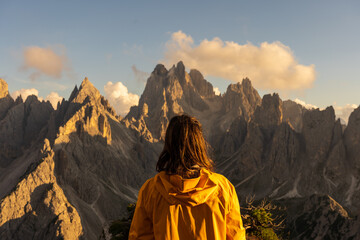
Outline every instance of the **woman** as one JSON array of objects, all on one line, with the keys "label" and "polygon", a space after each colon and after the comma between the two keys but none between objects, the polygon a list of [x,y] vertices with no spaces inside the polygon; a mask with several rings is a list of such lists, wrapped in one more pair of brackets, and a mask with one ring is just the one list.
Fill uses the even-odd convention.
[{"label": "woman", "polygon": [[205,141],[202,134],[201,124],[195,118],[184,115],[172,117],[166,132],[164,148],[157,163],[158,174],[153,178],[147,180],[140,190],[136,207],[129,234],[129,239],[182,239],[186,240],[195,239],[245,239],[245,231],[243,227],[237,195],[233,186],[224,176],[213,172],[213,164],[207,154]]}]

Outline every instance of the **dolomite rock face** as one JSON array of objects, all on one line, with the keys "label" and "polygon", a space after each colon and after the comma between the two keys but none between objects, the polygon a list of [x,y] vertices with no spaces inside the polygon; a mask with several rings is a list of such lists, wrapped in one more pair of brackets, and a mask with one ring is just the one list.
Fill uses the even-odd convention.
[{"label": "dolomite rock face", "polygon": [[[15,102],[8,94],[5,97],[0,99],[0,176],[0,180],[4,178],[5,170],[8,167],[28,149],[32,149],[32,146],[40,143],[44,139],[46,132],[46,125],[53,110],[51,104],[47,102],[39,102],[36,96],[29,96],[24,103],[20,96]],[[0,190],[0,196],[2,196],[1,192]]]},{"label": "dolomite rock face", "polygon": [[9,95],[8,89],[8,85],[4,80],[0,78],[0,98],[4,98]]},{"label": "dolomite rock face", "polygon": [[335,121],[335,113],[333,107],[329,107],[323,111],[317,110],[309,111],[304,114],[302,134],[303,134],[306,145],[306,151],[307,155],[311,158],[311,163],[315,164],[323,161],[330,149]]},{"label": "dolomite rock face", "polygon": [[200,73],[194,70],[191,75],[185,72],[185,67],[182,62],[179,62],[176,67],[174,65],[169,71],[161,64],[157,65],[149,78],[143,94],[139,101],[139,106],[131,108],[130,112],[125,118],[129,124],[136,126],[135,129],[143,133],[147,139],[162,140],[164,139],[166,128],[169,121],[175,114],[186,113],[191,114],[196,111],[201,112],[205,111],[209,109],[209,104],[205,99],[215,97],[213,90],[212,85],[205,80]]},{"label": "dolomite rock face", "polygon": [[356,108],[350,115],[348,124],[345,130],[343,139],[347,160],[348,161],[344,163],[349,167],[347,168],[351,178],[350,187],[346,187],[347,190],[346,195],[347,196],[346,200],[349,206],[357,206],[354,208],[358,210],[360,207],[360,157],[359,153],[360,141],[360,107]]},{"label": "dolomite rock face", "polygon": [[[272,146],[268,144],[276,131],[281,132],[279,135],[286,134],[286,122],[284,126],[280,126],[282,119],[282,102],[278,95],[265,95],[260,106],[256,109],[253,117],[247,125],[246,136],[243,143],[238,150],[225,160],[218,163],[218,168],[221,169],[222,173],[233,181],[234,185],[242,196],[242,200],[245,200],[245,197],[252,194],[260,198],[269,195],[274,183],[276,187],[279,182],[275,184],[271,176],[274,174],[263,174],[270,172],[274,169],[274,165],[278,164],[279,160],[269,159],[270,147],[276,147],[276,145]],[[288,151],[287,147],[282,147],[284,153],[287,157]],[[283,168],[288,167],[285,164]],[[264,152],[268,153],[265,156]]]},{"label": "dolomite rock face", "polygon": [[39,160],[29,167],[25,175],[16,186],[14,190],[0,201],[0,239],[78,239],[82,234],[82,227],[80,218],[78,212],[69,202],[64,194],[63,190],[58,186],[54,172],[54,153],[51,148],[49,142],[46,138],[44,145],[39,156]]},{"label": "dolomite rock face", "polygon": [[[216,96],[211,92],[212,88],[198,71],[192,70],[187,74],[181,61],[177,66],[168,70],[162,65],[158,65],[154,70],[149,79],[138,106],[132,108],[125,121],[129,127],[139,130],[145,138],[155,141],[162,140],[166,129],[166,125],[173,115],[185,112],[199,119],[202,124],[206,138],[212,147],[217,169],[233,182],[241,198],[254,194],[256,198],[269,197],[276,199],[287,199],[308,196],[314,193],[329,194],[342,204],[351,208],[357,209],[358,205],[359,173],[355,173],[352,169],[353,163],[357,161],[355,155],[358,148],[350,144],[348,149],[347,142],[356,143],[360,139],[356,134],[356,130],[345,132],[345,138],[340,124],[335,119],[334,109],[330,107],[324,110],[314,109],[306,109],[302,106],[292,101],[283,102],[277,94],[265,95],[262,100],[248,78],[239,83],[230,85],[224,95]],[[348,122],[350,127],[357,128],[353,121]]]},{"label": "dolomite rock face", "polygon": [[3,118],[8,110],[14,105],[14,101],[10,96],[8,90],[8,86],[7,84],[4,80],[0,78],[0,120],[3,119]]},{"label": "dolomite rock face", "polygon": [[[334,199],[327,195],[313,195],[305,199],[299,199],[297,203],[292,203],[292,207],[288,208],[288,213],[292,218],[291,222],[292,228],[291,226],[290,238],[293,239],[360,239],[360,220],[356,217],[354,218],[349,216],[346,210],[338,203]],[[294,207],[297,207],[296,211]]]},{"label": "dolomite rock face", "polygon": [[[302,128],[300,132],[294,129],[290,121],[284,121],[283,103],[277,94],[272,95],[265,95],[262,100],[262,104],[256,109],[250,121],[241,125],[239,119],[232,129],[226,135],[223,146],[228,147],[226,151],[221,152],[222,158],[218,158],[217,167],[223,174],[231,180],[237,190],[240,199],[245,200],[246,196],[254,196],[259,199],[266,197],[274,199],[290,199],[310,196],[315,193],[322,194],[329,194],[342,204],[355,211],[360,207],[357,203],[359,198],[357,191],[359,187],[358,174],[351,169],[353,165],[346,155],[346,144],[342,132],[340,121],[335,121],[335,115],[332,106],[322,111],[317,109],[305,111],[302,118]],[[351,133],[351,136],[356,135],[356,131]],[[231,153],[225,156],[224,152]],[[230,148],[236,144],[236,147]]]},{"label": "dolomite rock face", "polygon": [[263,129],[275,129],[282,121],[282,102],[278,94],[272,94],[274,95],[266,94],[268,95],[264,95],[261,106],[256,109],[254,116],[254,121]]},{"label": "dolomite rock face", "polygon": [[[7,84],[0,82],[3,96],[0,100],[0,188],[1,214],[0,237],[20,239],[25,234],[37,238],[71,238],[65,231],[76,232],[81,239],[98,239],[104,227],[111,221],[125,216],[127,204],[136,201],[138,188],[149,178],[155,175],[155,165],[163,144],[164,135],[168,122],[174,114],[186,113],[200,120],[217,171],[225,175],[236,188],[240,201],[244,201],[247,196],[255,195],[256,200],[265,197],[290,207],[296,205],[288,220],[288,226],[301,236],[337,237],[340,232],[345,236],[358,238],[358,218],[346,217],[339,205],[345,206],[351,216],[357,215],[360,208],[360,162],[359,158],[360,140],[360,111],[358,107],[352,114],[344,132],[340,121],[336,121],[333,108],[308,110],[291,101],[282,101],[277,94],[266,95],[261,99],[248,78],[239,83],[231,84],[223,95],[216,96],[210,83],[206,81],[199,71],[193,69],[186,73],[184,63],[180,62],[168,70],[161,63],[155,67],[148,80],[138,106],[134,106],[124,119],[119,118],[106,100],[87,78],[73,90],[68,100],[63,100],[55,111],[49,103],[41,102],[33,95],[24,101],[19,97],[15,101],[3,90]],[[45,138],[49,139],[45,152],[51,157],[39,157],[38,150],[43,148]],[[77,216],[81,218],[80,227],[76,224],[69,229],[66,224]],[[304,224],[302,218],[317,226],[301,229]],[[321,230],[328,225],[332,226],[322,236]]]},{"label": "dolomite rock face", "polygon": [[285,122],[289,122],[294,129],[298,132],[301,132],[303,124],[303,115],[309,110],[307,109],[301,105],[295,102],[290,100],[285,100],[287,101],[283,101],[283,121]]},{"label": "dolomite rock face", "polygon": [[234,84],[229,86],[224,96],[216,96],[210,83],[206,81],[200,72],[193,69],[186,73],[184,63],[180,62],[168,71],[162,64],[157,65],[149,78],[144,91],[140,99],[138,106],[132,107],[125,119],[127,125],[142,133],[145,138],[151,141],[160,141],[164,139],[167,124],[174,115],[184,113],[194,116],[199,119],[203,126],[204,132],[208,142],[216,149],[220,149],[223,144],[222,139],[235,119],[241,116],[247,121],[254,112],[256,107],[261,104],[261,99],[258,93],[252,86],[250,80],[244,79],[242,83]]},{"label": "dolomite rock face", "polygon": [[346,147],[346,151],[348,155],[348,157],[351,162],[351,163],[355,165],[356,169],[360,171],[360,107],[356,108],[351,114],[349,118],[349,121],[344,133],[344,140]]},{"label": "dolomite rock face", "polygon": [[218,151],[218,155],[225,159],[229,157],[235,152],[239,149],[244,142],[247,134],[247,121],[243,118],[245,117],[237,117],[232,123],[230,127],[222,138],[219,149],[216,151]]},{"label": "dolomite rock face", "polygon": [[203,76],[199,71],[195,69],[191,69],[189,73],[189,75],[195,88],[201,96],[207,97],[207,98],[211,97],[215,97],[215,95],[212,84],[206,81]]},{"label": "dolomite rock face", "polygon": [[223,97],[224,101],[224,105],[226,112],[233,112],[237,115],[244,116],[245,120],[249,120],[255,110],[257,106],[261,105],[261,98],[256,90],[253,88],[249,79],[245,78],[242,83],[232,84],[229,85],[226,92]]},{"label": "dolomite rock face", "polygon": [[[136,131],[128,127],[121,122],[108,102],[91,83],[88,79],[84,79],[79,88],[75,87],[69,99],[61,102],[55,112],[51,106],[47,110],[47,103],[38,101],[36,97],[31,96],[24,102],[19,97],[6,112],[0,123],[1,134],[0,138],[4,151],[0,152],[2,158],[0,172],[0,197],[3,203],[2,209],[1,239],[26,239],[25,233],[32,239],[98,239],[101,234],[104,225],[113,220],[125,215],[127,203],[136,202],[137,192],[144,181],[155,174],[155,165],[157,157],[161,149],[161,145],[156,143],[152,144],[146,140]],[[45,137],[50,140],[46,142],[52,148],[46,161],[39,162],[38,151],[42,146]],[[22,176],[34,176],[33,170],[41,177],[41,181],[37,178],[31,178]],[[16,206],[14,199],[20,197],[25,201],[19,200]],[[69,227],[67,221],[73,221]],[[145,107],[142,114],[146,115]],[[16,233],[15,229],[21,229]]]},{"label": "dolomite rock face", "polygon": [[102,231],[102,227],[110,221],[126,214],[126,204],[136,201],[137,191],[144,181],[155,174],[155,165],[157,157],[161,149],[159,144],[153,144],[142,138],[140,134],[132,129],[127,128],[125,124],[120,122],[111,107],[89,80],[85,79],[79,88],[74,89],[68,101],[63,101],[49,123],[49,133],[55,132],[54,142],[55,160],[56,165],[55,170],[59,184],[63,189],[70,202],[76,207],[82,220],[83,232],[83,239],[98,239]]}]

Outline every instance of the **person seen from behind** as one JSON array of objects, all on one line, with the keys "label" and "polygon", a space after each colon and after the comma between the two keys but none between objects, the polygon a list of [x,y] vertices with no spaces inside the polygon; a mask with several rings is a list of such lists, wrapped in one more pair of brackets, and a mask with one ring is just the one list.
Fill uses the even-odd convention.
[{"label": "person seen from behind", "polygon": [[129,234],[129,239],[167,239],[171,240],[180,239],[188,240],[195,239],[245,239],[245,230],[242,223],[238,198],[233,185],[223,175],[213,172],[213,161],[208,157],[206,143],[203,136],[200,122],[193,117],[185,115],[172,117],[166,132],[164,148],[159,157],[156,168],[159,173],[153,178],[147,180],[140,190]]}]

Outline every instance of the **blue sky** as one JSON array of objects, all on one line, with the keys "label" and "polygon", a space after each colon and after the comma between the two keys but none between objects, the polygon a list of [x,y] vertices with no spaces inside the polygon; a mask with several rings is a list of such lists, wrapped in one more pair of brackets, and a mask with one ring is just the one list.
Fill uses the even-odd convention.
[{"label": "blue sky", "polygon": [[[274,85],[271,89],[265,85],[258,84],[261,94],[278,91],[283,98],[299,99],[322,108],[335,103],[339,108],[348,104],[359,104],[358,92],[360,88],[360,30],[360,1],[173,1],[0,1],[0,76],[8,82],[10,93],[17,90],[34,88],[39,91],[39,96],[46,97],[52,90],[67,99],[75,84],[79,85],[85,76],[105,95],[104,86],[110,81],[114,83],[120,82],[128,88],[129,92],[140,96],[144,88],[144,83],[137,80],[131,67],[135,66],[141,72],[150,73],[158,62],[162,61],[171,64],[165,56],[169,51],[168,44],[172,39],[173,34],[179,31],[192,39],[191,47],[195,49],[206,39],[210,41],[218,37],[225,45],[226,41],[233,42],[240,46],[250,43],[257,48],[264,42],[271,43],[278,42],[287,47],[298,64],[308,67],[313,65],[316,74],[311,87],[287,90],[276,88],[280,85]],[[65,59],[66,69],[61,71],[61,77],[42,73],[31,81],[30,75],[38,70],[31,66],[24,68],[24,53],[29,46],[52,50]],[[223,93],[233,80],[214,74],[208,74],[203,62],[204,71],[208,80]],[[194,59],[195,50],[187,56]],[[267,81],[261,74],[259,81]],[[140,74],[143,78],[147,74]],[[189,65],[184,61],[185,66]]]}]

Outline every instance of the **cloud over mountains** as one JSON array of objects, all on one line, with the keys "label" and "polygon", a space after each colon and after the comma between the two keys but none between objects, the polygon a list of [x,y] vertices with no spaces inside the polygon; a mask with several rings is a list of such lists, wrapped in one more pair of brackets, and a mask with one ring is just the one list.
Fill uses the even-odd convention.
[{"label": "cloud over mountains", "polygon": [[42,48],[38,46],[29,46],[24,49],[23,52],[24,63],[21,69],[26,71],[31,70],[33,71],[30,76],[31,81],[37,80],[41,75],[45,75],[54,78],[61,78],[64,72],[71,72],[71,68],[67,57],[65,53],[65,47],[61,46],[56,48],[57,49],[48,47],[46,48]]},{"label": "cloud over mountains", "polygon": [[137,105],[139,101],[139,96],[135,94],[129,93],[127,87],[121,82],[112,83],[110,80],[104,87],[105,96],[108,100],[111,105],[113,106],[117,113],[121,115],[121,116],[125,116],[129,111],[130,107],[134,105]]},{"label": "cloud over mountains", "polygon": [[37,96],[37,98],[39,93],[38,90],[34,88],[28,89],[26,89],[22,88],[22,89],[14,91],[15,92],[11,93],[12,98],[15,99],[19,96],[21,95],[21,96],[24,101],[26,100],[28,96],[33,95]]},{"label": "cloud over mountains", "polygon": [[312,87],[312,85],[316,77],[314,65],[305,66],[298,63],[291,49],[280,42],[275,42],[271,43],[265,42],[261,43],[259,47],[249,43],[243,45],[230,41],[223,41],[217,37],[211,40],[204,39],[197,46],[190,35],[187,35],[181,31],[172,34],[171,38],[166,44],[166,50],[164,54],[164,63],[171,64],[180,60],[184,61],[188,67],[197,69],[206,75],[227,79],[236,82],[240,82],[245,77],[249,77],[256,88],[270,90],[300,90]]},{"label": "cloud over mountains", "polygon": [[12,98],[15,99],[19,96],[21,95],[22,98],[25,102],[27,98],[27,97],[31,95],[33,95],[37,96],[40,101],[45,100],[45,101],[49,101],[52,105],[55,110],[57,107],[58,102],[61,102],[63,98],[64,97],[58,96],[60,95],[56,92],[52,92],[48,95],[47,95],[45,99],[44,98],[39,96],[39,92],[38,90],[34,88],[26,89],[22,88],[22,89],[15,91],[11,93]]}]

